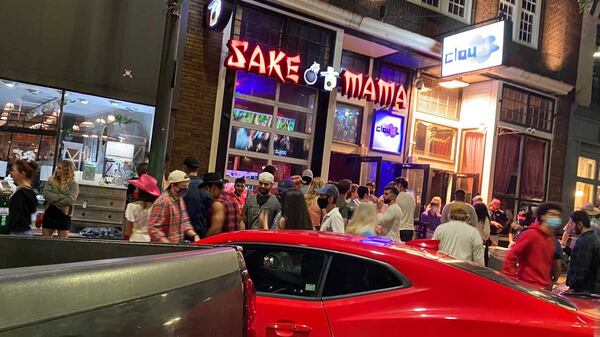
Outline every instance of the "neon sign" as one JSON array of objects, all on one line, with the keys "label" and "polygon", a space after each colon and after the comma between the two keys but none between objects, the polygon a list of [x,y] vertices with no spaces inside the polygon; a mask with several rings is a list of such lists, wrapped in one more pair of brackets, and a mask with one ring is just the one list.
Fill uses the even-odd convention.
[{"label": "neon sign", "polygon": [[343,84],[342,89],[342,95],[352,98],[363,99],[385,106],[393,106],[404,110],[408,105],[408,99],[406,91],[403,85],[378,79],[376,82],[371,76],[360,74],[355,74],[345,69],[341,75]]},{"label": "neon sign", "polygon": [[291,83],[298,84],[300,77],[299,73],[300,63],[300,56],[298,55],[291,57],[281,51],[269,51],[265,54],[258,44],[250,51],[248,41],[230,40],[228,44],[229,54],[225,60],[225,66],[232,69],[246,71],[275,78],[282,83]]},{"label": "neon sign", "polygon": [[401,155],[402,153],[403,142],[402,141],[403,133],[404,117],[392,114],[384,110],[380,110],[375,112],[373,120],[372,136],[371,141],[371,149],[374,150]]},{"label": "neon sign", "polygon": [[212,30],[221,31],[226,27],[228,23],[232,13],[232,5],[229,1],[225,0],[211,0],[207,5],[205,9],[205,18],[207,27]]}]

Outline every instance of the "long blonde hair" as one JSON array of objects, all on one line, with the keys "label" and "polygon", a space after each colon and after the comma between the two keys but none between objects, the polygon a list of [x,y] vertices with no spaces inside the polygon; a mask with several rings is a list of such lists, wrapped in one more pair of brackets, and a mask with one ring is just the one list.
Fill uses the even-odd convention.
[{"label": "long blonde hair", "polygon": [[365,232],[375,232],[375,226],[377,219],[377,210],[375,204],[370,202],[364,202],[357,206],[349,223],[346,229],[346,233],[357,234],[361,234]]},{"label": "long blonde hair", "polygon": [[310,208],[314,202],[318,197],[318,193],[316,193],[316,190],[321,188],[325,185],[325,181],[322,178],[318,177],[314,178],[307,193],[305,197],[306,203],[308,208]]},{"label": "long blonde hair", "polygon": [[52,182],[56,183],[59,187],[64,188],[74,180],[74,167],[72,162],[68,160],[60,160],[57,164],[54,174],[52,177]]}]

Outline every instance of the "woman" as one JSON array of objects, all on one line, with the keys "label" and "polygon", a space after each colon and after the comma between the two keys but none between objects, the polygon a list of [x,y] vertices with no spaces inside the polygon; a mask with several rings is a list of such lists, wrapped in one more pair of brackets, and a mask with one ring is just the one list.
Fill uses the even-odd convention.
[{"label": "woman", "polygon": [[431,238],[437,227],[441,224],[442,199],[437,196],[433,197],[430,203],[427,207],[425,211],[421,215],[420,220],[420,224],[426,227],[426,237]]},{"label": "woman", "polygon": [[48,237],[52,237],[55,231],[58,231],[58,236],[64,238],[68,237],[71,224],[71,216],[73,215],[74,205],[79,193],[79,187],[74,178],[74,168],[72,163],[66,160],[62,160],[57,163],[54,175],[50,178],[45,187],[43,193],[47,206],[42,223],[43,232],[43,236]]},{"label": "woman", "polygon": [[279,224],[279,229],[294,230],[314,230],[314,228],[305,202],[304,195],[301,190],[289,190],[283,195],[282,206],[282,215]]},{"label": "woman", "polygon": [[478,218],[477,220],[477,224],[476,228],[480,234],[483,244],[487,241],[490,236],[490,218],[489,211],[487,207],[484,203],[478,203],[474,205],[474,207]]},{"label": "woman", "polygon": [[371,236],[376,235],[375,227],[377,218],[377,209],[374,203],[367,202],[369,203],[362,203],[355,208],[353,216],[348,225],[346,229],[346,233],[354,234],[358,235]]},{"label": "woman", "polygon": [[136,180],[131,180],[130,184],[134,186],[134,190],[132,194],[134,202],[128,204],[125,213],[125,228],[131,228],[131,234],[129,237],[129,241],[141,242],[150,242],[151,240],[148,230],[149,224],[149,219],[153,203],[160,195],[160,190],[157,184],[157,180],[148,174],[143,174]]},{"label": "woman", "polygon": [[36,194],[32,189],[32,181],[35,173],[38,167],[35,162],[29,162],[25,160],[18,160],[11,166],[10,174],[15,184],[18,186],[16,192],[9,198],[9,205],[8,230],[10,235],[27,236],[32,236],[31,223],[31,216],[36,210],[37,201]]},{"label": "woman", "polygon": [[313,226],[318,229],[320,227],[322,216],[322,211],[319,207],[317,201],[319,195],[315,192],[324,186],[325,184],[324,180],[318,177],[313,180],[307,193],[305,197],[306,203]]}]

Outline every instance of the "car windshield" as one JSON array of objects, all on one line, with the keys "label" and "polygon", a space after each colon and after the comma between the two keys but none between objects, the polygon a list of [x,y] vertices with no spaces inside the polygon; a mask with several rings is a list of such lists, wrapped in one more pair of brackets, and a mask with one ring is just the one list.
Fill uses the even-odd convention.
[{"label": "car windshield", "polygon": [[442,258],[438,260],[443,262],[488,279],[524,293],[526,293],[537,298],[566,308],[572,310],[577,310],[577,306],[572,302],[565,298],[551,293],[549,292],[537,289],[526,284],[506,276],[489,268],[482,267],[473,263]]}]

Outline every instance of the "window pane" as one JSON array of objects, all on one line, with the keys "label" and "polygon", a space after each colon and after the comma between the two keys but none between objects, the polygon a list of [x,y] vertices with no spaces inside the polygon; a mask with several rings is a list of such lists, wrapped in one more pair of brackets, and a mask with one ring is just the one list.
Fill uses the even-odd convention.
[{"label": "window pane", "polygon": [[583,207],[588,202],[592,203],[594,200],[593,191],[594,193],[594,185],[590,184],[586,184],[581,182],[577,182],[576,184],[575,197],[574,208],[579,209]]},{"label": "window pane", "polygon": [[454,147],[457,130],[447,127],[423,121],[417,121],[416,123],[414,153],[421,156],[433,158],[438,160],[449,161],[454,161]]},{"label": "window pane", "polygon": [[265,76],[261,76],[246,72],[241,71],[237,71],[237,76],[235,86],[235,93],[269,99],[275,99],[276,88],[277,84],[276,80],[270,78]]},{"label": "window pane", "polygon": [[465,13],[465,9],[466,3],[465,5],[466,0],[449,0],[448,3],[448,13],[456,15],[460,17],[464,17]]},{"label": "window pane", "polygon": [[272,163],[277,169],[277,180],[282,181],[280,180],[287,179],[294,175],[301,175],[303,171],[309,167],[306,165],[302,165],[286,163],[273,161]]},{"label": "window pane", "polygon": [[526,138],[524,148],[523,175],[521,181],[521,197],[528,199],[543,199],[545,194],[545,173],[546,141],[539,140],[531,138]]},{"label": "window pane", "polygon": [[324,289],[323,296],[333,296],[353,294],[404,286],[402,281],[389,269],[384,265],[371,261],[354,257],[341,255],[334,255],[327,277]]},{"label": "window pane", "polygon": [[[0,132],[0,161],[8,161],[10,156],[9,153],[11,142],[11,133],[7,132]],[[0,172],[0,177],[3,177],[2,172]]]},{"label": "window pane", "polygon": [[276,121],[275,128],[281,130],[295,132],[312,133],[312,114],[308,114],[287,109],[279,108]]},{"label": "window pane", "polygon": [[258,180],[258,175],[262,172],[264,167],[268,165],[268,161],[263,159],[259,159],[246,156],[241,156],[229,155],[227,163],[227,168],[226,175],[233,177],[243,177],[249,179],[253,179]]},{"label": "window pane", "polygon": [[356,144],[360,144],[360,132],[362,123],[363,109],[364,108],[340,103],[337,103],[335,114],[334,123],[333,140],[338,141]]},{"label": "window pane", "polygon": [[429,79],[423,79],[426,88],[418,92],[417,110],[421,112],[457,120],[459,117],[459,107],[461,94],[461,90],[444,88],[438,85],[437,82]]},{"label": "window pane", "polygon": [[281,34],[284,24],[284,20],[282,16],[279,16],[263,10],[258,10],[253,8],[249,8],[244,6],[245,7],[239,7],[242,14],[242,18],[240,23],[240,38],[255,44],[257,43],[270,49],[280,49],[281,45]]},{"label": "window pane", "polygon": [[13,133],[12,139],[11,143],[10,154],[11,161],[15,161],[21,158],[33,158],[35,161],[37,158],[37,154],[39,150],[39,145],[41,136],[33,134],[17,133]]},{"label": "window pane", "polygon": [[288,157],[308,160],[309,154],[311,144],[310,140],[293,137],[285,135],[274,134],[274,154],[278,156]]},{"label": "window pane", "polygon": [[345,50],[343,50],[342,54],[341,67],[354,73],[359,73],[368,74],[369,66],[369,57]]},{"label": "window pane", "polygon": [[595,179],[596,168],[596,164],[595,160],[583,157],[579,157],[578,162],[577,176],[583,178],[591,179]]},{"label": "window pane", "polygon": [[258,292],[274,293],[284,295],[291,295],[307,297],[314,297],[317,293],[325,260],[325,255],[321,253],[275,248],[262,248],[244,247],[244,259],[250,275],[255,285]]},{"label": "window pane", "polygon": [[258,125],[265,127],[270,127],[272,120],[273,106],[263,104],[241,99],[236,97],[232,117],[234,121],[242,122],[242,123]]},{"label": "window pane", "polygon": [[509,130],[504,129],[500,129],[497,146],[496,159],[496,166],[494,180],[494,192],[499,194],[516,196],[517,183],[521,137],[521,136],[514,134]]},{"label": "window pane", "polygon": [[270,133],[261,131],[254,130],[246,128],[238,127],[232,127],[230,143],[230,148],[231,148],[253,152],[268,153],[269,145]]},{"label": "window pane", "polygon": [[429,5],[436,7],[440,6],[439,5],[439,0],[421,0],[421,3]]},{"label": "window pane", "polygon": [[299,106],[312,110],[314,110],[317,96],[317,89],[299,85],[287,84],[282,84],[280,88],[280,96],[279,101],[281,102]]},{"label": "window pane", "polygon": [[509,87],[504,85],[502,98],[501,103],[501,112],[500,119],[503,121],[521,125],[525,124],[525,118],[527,110],[527,93],[523,91]]},{"label": "window pane", "polygon": [[60,90],[5,80],[0,80],[0,126],[6,126],[23,127],[32,129],[47,130],[56,130],[58,118],[61,110],[60,105],[62,95]]}]

